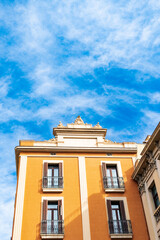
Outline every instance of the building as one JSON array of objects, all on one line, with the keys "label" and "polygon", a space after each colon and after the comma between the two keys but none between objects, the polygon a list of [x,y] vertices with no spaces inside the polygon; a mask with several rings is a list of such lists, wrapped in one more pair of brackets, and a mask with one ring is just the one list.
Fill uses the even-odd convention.
[{"label": "building", "polygon": [[102,128],[98,123],[94,127],[90,124],[84,123],[82,119],[78,116],[74,123],[63,126],[61,122],[53,131],[55,138],[47,141],[35,141],[21,140],[19,146],[15,147],[17,172],[17,186],[13,227],[12,240],[34,240],[47,239],[84,240],[122,239],[145,240],[149,239],[147,228],[142,205],[136,182],[131,177],[133,172],[136,159],[140,157],[140,152],[143,146],[135,143],[129,142],[117,143],[105,139],[107,129]]},{"label": "building", "polygon": [[150,237],[151,240],[156,240],[160,239],[160,200],[159,202],[160,196],[160,123],[159,123],[150,138],[148,136],[147,142],[141,154],[142,155],[141,159],[137,161],[135,171],[134,169],[133,178],[136,182],[137,181],[143,205],[147,223]]}]

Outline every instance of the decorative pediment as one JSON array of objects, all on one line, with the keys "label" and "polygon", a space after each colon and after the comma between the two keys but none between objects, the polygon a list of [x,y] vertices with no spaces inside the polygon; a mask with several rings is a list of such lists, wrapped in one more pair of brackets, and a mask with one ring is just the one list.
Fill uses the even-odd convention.
[{"label": "decorative pediment", "polygon": [[84,122],[80,116],[78,116],[74,122],[74,124],[75,124],[78,125],[76,124],[81,125],[85,125]]}]

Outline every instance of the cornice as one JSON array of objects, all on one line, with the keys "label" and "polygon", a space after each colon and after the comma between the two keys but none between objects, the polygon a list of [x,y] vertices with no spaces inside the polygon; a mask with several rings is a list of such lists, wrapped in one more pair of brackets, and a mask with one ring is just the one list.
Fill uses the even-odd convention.
[{"label": "cornice", "polygon": [[[160,121],[152,134],[150,138],[143,149],[141,153],[141,155],[143,155],[148,151],[149,151],[152,144],[154,145],[154,143],[153,142],[157,139],[155,139],[158,134],[160,131]],[[159,138],[158,139],[159,141]]]}]

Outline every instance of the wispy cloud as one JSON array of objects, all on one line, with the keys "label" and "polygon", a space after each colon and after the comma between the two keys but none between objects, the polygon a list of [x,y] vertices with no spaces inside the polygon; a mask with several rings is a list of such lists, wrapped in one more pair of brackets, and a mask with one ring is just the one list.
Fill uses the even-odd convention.
[{"label": "wispy cloud", "polygon": [[[127,1],[104,0],[60,1],[30,1],[0,2],[0,25],[1,29],[0,48],[1,59],[0,64],[1,71],[0,86],[0,109],[1,139],[2,173],[3,177],[1,190],[6,198],[0,200],[0,209],[2,213],[0,218],[2,239],[8,239],[11,228],[12,215],[10,217],[7,208],[13,203],[15,187],[15,168],[13,148],[21,138],[43,138],[38,135],[40,131],[44,137],[49,136],[45,134],[62,119],[64,124],[73,120],[73,116],[82,114],[85,122],[94,121],[108,128],[108,137],[116,141],[126,140],[137,141],[143,141],[145,135],[152,131],[158,122],[160,117],[159,112],[160,95],[158,90],[160,86],[159,80],[160,76],[160,18],[159,14],[160,8],[159,2],[154,0],[144,1],[133,0]],[[10,183],[10,189],[7,188],[6,178]],[[11,192],[8,201],[7,192]],[[3,230],[4,222],[7,230]]]}]

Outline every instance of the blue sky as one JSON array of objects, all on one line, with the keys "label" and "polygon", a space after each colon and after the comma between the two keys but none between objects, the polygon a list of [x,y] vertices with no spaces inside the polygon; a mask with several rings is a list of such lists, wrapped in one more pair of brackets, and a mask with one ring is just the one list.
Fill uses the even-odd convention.
[{"label": "blue sky", "polygon": [[160,118],[160,19],[160,2],[155,0],[129,0],[94,0],[40,1],[22,1],[7,1],[0,1],[0,122],[1,126],[0,130],[1,170],[0,189],[1,193],[0,204],[0,239],[7,240],[11,235],[14,199],[16,183],[14,148],[18,143],[19,139],[25,139],[46,140],[52,138],[52,128],[58,125],[59,120],[64,124],[73,122],[79,114],[85,122],[94,124],[98,123],[109,130],[106,138],[116,141],[128,141],[143,142],[147,134],[151,134],[158,123]]}]

